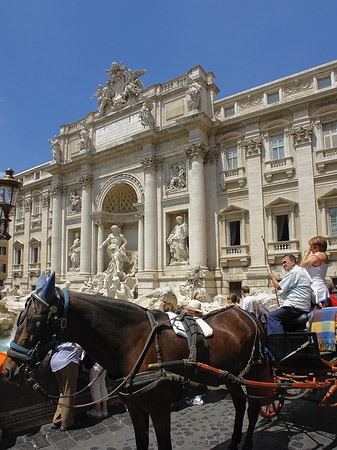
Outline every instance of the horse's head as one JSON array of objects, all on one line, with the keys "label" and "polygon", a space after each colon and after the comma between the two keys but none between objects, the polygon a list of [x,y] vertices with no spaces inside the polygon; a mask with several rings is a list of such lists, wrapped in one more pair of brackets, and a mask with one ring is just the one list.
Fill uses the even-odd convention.
[{"label": "horse's head", "polygon": [[60,299],[55,292],[55,275],[54,271],[46,282],[44,271],[38,281],[36,289],[26,301],[25,308],[20,314],[17,321],[17,328],[15,336],[7,352],[7,358],[5,359],[3,368],[5,376],[9,379],[14,378],[22,379],[25,368],[33,368],[41,362],[50,349],[54,348],[56,344],[56,338],[60,324],[58,313]]}]

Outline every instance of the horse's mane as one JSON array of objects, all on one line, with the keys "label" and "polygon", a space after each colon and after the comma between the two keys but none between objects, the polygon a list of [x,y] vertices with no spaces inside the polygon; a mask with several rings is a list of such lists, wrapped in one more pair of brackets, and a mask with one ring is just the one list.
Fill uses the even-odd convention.
[{"label": "horse's mane", "polygon": [[96,295],[71,291],[69,291],[69,295],[73,298],[79,300],[84,300],[97,306],[102,305],[102,306],[107,305],[111,305],[112,303],[116,306],[123,309],[135,311],[137,310],[146,312],[146,308],[143,307],[134,303],[128,302],[128,301],[100,295]]}]

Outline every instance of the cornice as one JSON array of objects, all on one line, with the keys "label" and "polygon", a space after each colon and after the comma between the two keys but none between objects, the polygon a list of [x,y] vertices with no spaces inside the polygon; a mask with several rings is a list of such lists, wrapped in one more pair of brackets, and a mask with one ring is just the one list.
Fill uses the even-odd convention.
[{"label": "cornice", "polygon": [[332,98],[326,99],[323,101],[319,101],[311,102],[309,106],[309,109],[313,109],[319,107],[321,107],[332,104],[337,103],[337,96]]}]

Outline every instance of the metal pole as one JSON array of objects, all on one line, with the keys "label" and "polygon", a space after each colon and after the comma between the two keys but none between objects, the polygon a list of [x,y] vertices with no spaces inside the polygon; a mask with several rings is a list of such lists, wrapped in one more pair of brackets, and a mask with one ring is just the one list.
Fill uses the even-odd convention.
[{"label": "metal pole", "polygon": [[[265,259],[266,264],[268,268],[269,272],[271,272],[271,268],[269,262],[268,253],[265,241],[264,236],[261,235],[261,239],[262,239],[264,245]],[[280,307],[279,301],[278,299],[277,290],[275,286],[274,287],[274,291],[276,298],[278,306]],[[268,277],[268,288],[269,286],[269,282],[270,280],[268,275]]]}]

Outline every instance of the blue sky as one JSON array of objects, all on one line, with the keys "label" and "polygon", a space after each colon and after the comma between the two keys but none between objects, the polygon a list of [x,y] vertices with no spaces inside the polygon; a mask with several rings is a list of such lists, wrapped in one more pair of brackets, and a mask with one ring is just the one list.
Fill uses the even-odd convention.
[{"label": "blue sky", "polygon": [[337,59],[336,30],[337,0],[325,0],[321,3],[311,0],[234,0],[179,0],[165,1],[67,0],[13,0],[2,2],[0,17],[0,174],[9,166],[17,173],[51,160],[49,139],[59,132],[60,125],[78,120],[97,108],[97,100],[89,98],[96,92],[98,83],[106,84],[106,71],[113,61],[122,62],[133,70],[145,68],[148,72],[141,78],[145,86],[162,83],[186,73],[190,68],[199,64],[207,71],[212,71],[216,76],[215,81],[220,91],[219,98]]}]

